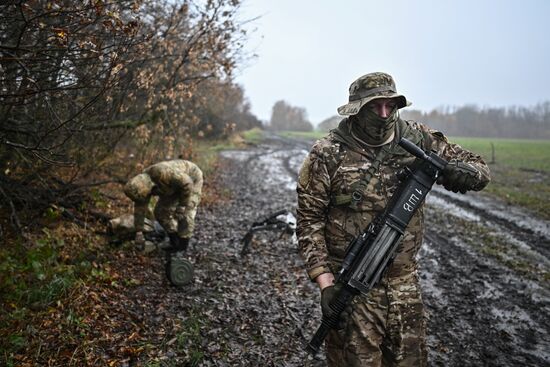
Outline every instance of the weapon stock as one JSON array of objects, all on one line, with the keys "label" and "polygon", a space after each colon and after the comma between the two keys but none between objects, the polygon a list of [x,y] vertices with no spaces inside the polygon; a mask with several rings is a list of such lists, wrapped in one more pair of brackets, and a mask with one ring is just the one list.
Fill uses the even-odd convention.
[{"label": "weapon stock", "polygon": [[287,210],[283,209],[254,222],[251,227],[245,235],[242,240],[243,245],[240,253],[242,257],[248,253],[248,249],[255,232],[266,230],[283,230],[281,236],[285,234],[294,234],[296,223],[294,215]]}]

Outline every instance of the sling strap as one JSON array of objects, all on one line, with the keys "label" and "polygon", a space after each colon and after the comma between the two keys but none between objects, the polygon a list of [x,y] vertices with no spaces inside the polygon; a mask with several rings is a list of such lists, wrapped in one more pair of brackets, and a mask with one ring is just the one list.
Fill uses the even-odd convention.
[{"label": "sling strap", "polygon": [[363,199],[364,194],[367,190],[367,188],[374,174],[379,168],[381,163],[391,152],[391,144],[387,144],[380,149],[372,164],[367,170],[360,180],[351,187],[353,193],[349,194],[335,195],[331,198],[335,205],[342,205],[349,204],[349,208],[356,210]]}]

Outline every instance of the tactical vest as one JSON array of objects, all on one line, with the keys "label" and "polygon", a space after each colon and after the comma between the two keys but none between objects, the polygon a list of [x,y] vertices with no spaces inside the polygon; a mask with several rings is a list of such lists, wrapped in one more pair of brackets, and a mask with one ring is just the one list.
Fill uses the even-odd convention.
[{"label": "tactical vest", "polygon": [[[356,210],[358,206],[363,200],[366,194],[367,188],[374,174],[379,168],[382,162],[387,158],[393,155],[402,155],[406,152],[397,143],[401,137],[405,137],[417,145],[421,145],[423,138],[423,134],[418,130],[411,128],[409,123],[401,119],[399,119],[396,125],[396,137],[392,142],[383,146],[378,153],[371,165],[367,170],[362,178],[351,187],[352,192],[350,194],[334,195],[331,198],[331,203],[336,206],[348,205],[351,209]],[[344,159],[349,149],[345,140],[341,139],[337,134],[331,134],[332,139],[340,143],[338,151],[334,152],[330,155],[334,158],[328,161],[327,167],[329,175],[332,178]]]}]

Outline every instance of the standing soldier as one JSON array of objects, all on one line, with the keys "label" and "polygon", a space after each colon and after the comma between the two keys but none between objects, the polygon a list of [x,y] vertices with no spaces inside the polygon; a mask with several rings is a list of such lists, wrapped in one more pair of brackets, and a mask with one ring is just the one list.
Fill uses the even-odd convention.
[{"label": "standing soldier", "polygon": [[[482,190],[490,180],[488,167],[480,157],[449,142],[443,134],[417,122],[401,120],[398,110],[410,104],[404,96],[397,93],[393,77],[384,73],[371,73],[363,76],[351,84],[348,104],[338,108],[339,114],[347,117],[326,137],[316,142],[300,170],[298,186],[297,232],[300,250],[310,279],[318,284],[321,290],[321,310],[325,316],[331,313],[330,302],[336,291],[334,287],[334,275],[340,268],[348,243],[362,232],[375,217],[383,211],[399,183],[394,173],[413,162],[415,158],[397,145],[401,137],[407,138],[426,151],[433,150],[450,162],[438,182],[451,191],[464,193],[469,190]],[[340,320],[338,330],[330,331],[325,344],[329,366],[426,366],[427,360],[424,311],[418,282],[416,255],[421,245],[424,225],[422,207],[412,219],[398,248],[396,256],[385,275],[366,297],[362,295],[355,297],[350,309]]]},{"label": "standing soldier", "polygon": [[194,222],[197,208],[200,201],[203,181],[203,175],[199,167],[190,161],[182,160],[172,160],[157,163],[146,168],[144,172],[132,178],[126,185],[124,189],[125,193],[134,203],[135,244],[142,245],[146,242],[143,232],[144,222],[151,196],[158,196],[158,201],[154,210],[154,216],[168,234],[170,242],[170,246],[164,250],[169,254],[166,266],[167,277],[173,285],[182,285],[188,283],[192,278],[192,265],[181,256],[187,248],[194,229]]}]

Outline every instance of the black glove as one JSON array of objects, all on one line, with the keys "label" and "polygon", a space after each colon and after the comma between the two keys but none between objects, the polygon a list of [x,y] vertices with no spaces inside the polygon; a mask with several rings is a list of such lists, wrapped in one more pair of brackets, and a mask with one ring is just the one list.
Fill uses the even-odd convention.
[{"label": "black glove", "polygon": [[438,176],[437,183],[442,185],[449,191],[465,193],[470,190],[475,189],[479,182],[479,171],[470,164],[454,160],[451,160],[443,171],[441,176]]},{"label": "black glove", "polygon": [[[336,285],[332,286],[325,287],[321,292],[321,307],[322,313],[324,317],[329,317],[335,312],[330,308],[330,304],[333,298],[339,291],[342,285],[338,283]],[[345,328],[348,322],[350,316],[352,312],[352,306],[348,305],[340,315],[337,325],[336,329],[341,330]]]},{"label": "black glove", "polygon": [[170,241],[170,247],[166,248],[165,247],[165,251],[170,252],[175,252],[186,251],[187,248],[189,244],[189,238],[182,238],[177,235],[177,233],[170,233],[168,234]]}]

